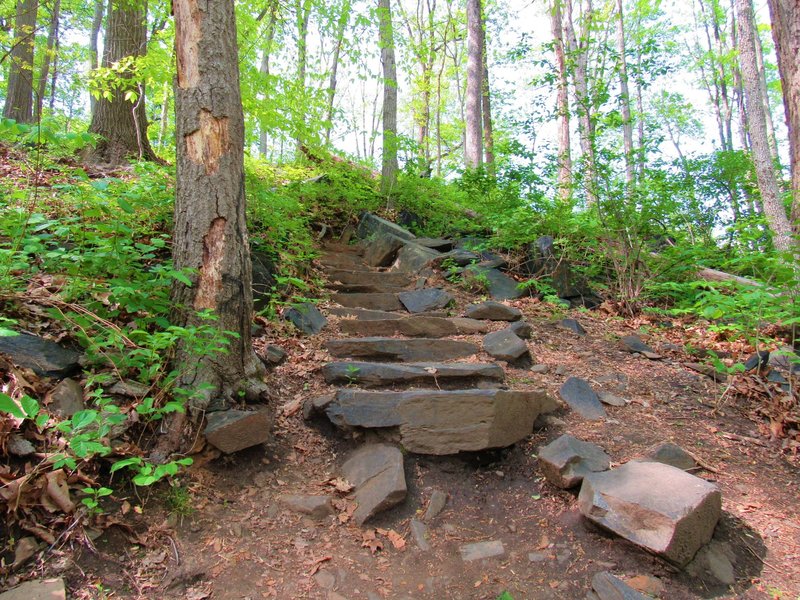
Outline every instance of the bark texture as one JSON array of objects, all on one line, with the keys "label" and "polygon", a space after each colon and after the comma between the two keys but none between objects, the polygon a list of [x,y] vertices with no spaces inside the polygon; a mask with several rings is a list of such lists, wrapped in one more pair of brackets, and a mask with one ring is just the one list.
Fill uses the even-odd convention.
[{"label": "bark texture", "polygon": [[777,54],[779,71],[782,83],[786,121],[788,131],[792,185],[792,221],[794,232],[800,235],[800,4],[795,0],[768,0],[772,24],[772,31]]},{"label": "bark texture", "polygon": [[384,196],[389,196],[396,186],[398,169],[397,146],[397,80],[392,19],[390,0],[379,0],[378,5],[379,27],[379,39],[383,72],[383,136],[381,192]]},{"label": "bark texture", "polygon": [[782,201],[775,171],[770,155],[763,101],[756,61],[755,35],[752,0],[735,0],[740,30],[740,63],[745,92],[746,107],[751,145],[762,203],[763,210],[773,234],[773,241],[776,248],[781,251],[788,251],[792,246],[791,228]]},{"label": "bark texture", "polygon": [[54,64],[53,73],[53,82],[52,89],[54,94],[55,88],[55,64],[56,54],[55,49],[57,44],[58,36],[60,12],[60,0],[54,0],[53,6],[51,12],[45,55],[43,59],[37,87],[36,106],[36,120],[40,119],[45,97],[51,63]]},{"label": "bark texture", "polygon": [[617,37],[618,65],[620,85],[620,97],[619,101],[622,119],[626,181],[626,194],[630,196],[635,180],[633,137],[633,131],[628,80],[624,24],[623,1],[617,0]]},{"label": "bark texture", "polygon": [[467,26],[467,78],[465,124],[465,163],[468,168],[478,168],[482,163],[482,136],[481,99],[483,61],[481,55],[481,41],[482,33],[480,0],[467,0],[466,8]]},{"label": "bark texture", "polygon": [[558,177],[557,181],[558,197],[563,201],[568,201],[572,194],[572,168],[570,138],[570,122],[567,72],[562,19],[561,0],[555,0],[551,8],[551,28],[554,44],[554,50],[558,75],[557,106],[559,123],[558,132]]},{"label": "bark texture", "polygon": [[483,12],[481,14],[481,40],[480,51],[482,63],[481,101],[481,108],[483,135],[483,143],[484,161],[487,167],[487,172],[491,175],[495,175],[494,140],[491,106],[491,95],[489,79],[488,58],[488,53],[486,47],[486,35],[485,20]]},{"label": "bark texture", "polygon": [[6,100],[4,107],[3,116],[21,123],[31,123],[33,119],[33,66],[36,22],[38,7],[38,0],[22,0],[17,3],[13,45],[9,56],[10,60]]},{"label": "bark texture", "polygon": [[[101,97],[95,101],[89,132],[100,135],[102,139],[89,157],[89,161],[114,165],[123,164],[132,157],[147,160],[158,160],[147,138],[147,118],[145,110],[145,89],[142,83],[129,80],[129,84],[113,91],[111,99]],[[110,0],[109,6],[102,66],[109,67],[126,57],[143,55],[146,51],[146,5],[140,4],[120,3]],[[137,95],[135,104],[124,98],[127,90],[135,90]]]},{"label": "bark texture", "polygon": [[[177,70],[176,91],[177,190],[175,208],[173,259],[176,269],[192,269],[194,273],[192,287],[176,281],[172,291],[172,300],[177,309],[174,322],[179,325],[196,325],[202,322],[197,311],[210,310],[217,316],[216,327],[221,331],[236,332],[239,337],[230,341],[228,352],[199,357],[180,351],[176,362],[182,373],[180,382],[183,387],[196,390],[204,383],[210,387],[190,405],[190,415],[199,416],[212,398],[236,398],[240,390],[249,396],[256,396],[265,390],[258,377],[264,371],[252,348],[251,337],[252,309],[252,270],[246,226],[243,165],[244,124],[240,92],[233,1],[174,0]],[[177,415],[170,428],[168,451],[179,447],[184,421],[184,415]]]}]

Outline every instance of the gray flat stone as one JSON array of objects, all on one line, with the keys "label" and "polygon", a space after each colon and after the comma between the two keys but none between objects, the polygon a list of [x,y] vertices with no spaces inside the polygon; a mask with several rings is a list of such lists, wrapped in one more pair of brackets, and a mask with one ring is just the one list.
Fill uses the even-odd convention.
[{"label": "gray flat stone", "polygon": [[62,578],[39,581],[27,581],[12,589],[0,594],[0,600],[66,600],[66,590],[64,582]]},{"label": "gray flat stone", "polygon": [[585,419],[594,420],[602,419],[606,417],[605,411],[597,395],[586,380],[575,377],[570,377],[562,386],[559,391],[560,396],[569,406]]},{"label": "gray flat stone", "polygon": [[413,241],[420,245],[437,250],[441,252],[447,252],[453,245],[453,241],[448,239],[438,238],[429,238],[417,238]]},{"label": "gray flat stone", "polygon": [[284,314],[284,318],[292,323],[298,330],[307,335],[313,335],[318,333],[327,325],[327,320],[313,303],[297,304],[288,309]]},{"label": "gray flat stone", "polygon": [[335,293],[331,295],[331,299],[346,308],[359,308],[372,310],[389,311],[396,311],[405,310],[400,302],[396,293]]},{"label": "gray flat stone", "polygon": [[502,303],[493,301],[487,301],[481,303],[468,306],[465,312],[466,317],[474,319],[478,319],[498,321],[516,321],[522,319],[522,314],[520,310]]},{"label": "gray flat stone", "polygon": [[398,251],[405,245],[405,240],[393,234],[386,233],[379,234],[367,244],[364,254],[364,259],[367,264],[374,267],[380,267],[389,266],[394,260]]},{"label": "gray flat stone", "polygon": [[510,446],[531,434],[535,420],[540,413],[552,410],[553,401],[544,391],[468,390],[416,390],[400,392],[373,392],[347,389],[338,391],[335,400],[327,408],[326,413],[331,421],[338,426],[359,427],[399,427],[401,442],[405,449],[414,453],[442,455]]},{"label": "gray flat stone", "polygon": [[431,549],[430,543],[428,541],[428,528],[424,523],[413,517],[410,523],[410,530],[415,543],[420,550],[426,552]]},{"label": "gray flat stone", "polygon": [[325,381],[332,384],[342,383],[357,384],[364,387],[374,387],[404,383],[425,383],[434,385],[452,380],[460,382],[467,380],[478,380],[482,379],[500,381],[504,380],[504,371],[499,365],[482,363],[408,363],[404,364],[359,362],[333,362],[325,365],[322,370]]},{"label": "gray flat stone", "polygon": [[472,265],[465,268],[465,273],[469,273],[475,276],[486,279],[488,283],[488,292],[491,297],[497,300],[506,300],[519,298],[528,294],[528,292],[519,288],[519,282],[506,275],[497,269],[484,267],[477,265]]},{"label": "gray flat stone", "polygon": [[459,549],[463,562],[470,562],[504,555],[506,551],[501,540],[493,540],[462,545]]},{"label": "gray flat stone", "polygon": [[397,319],[402,319],[408,316],[402,313],[376,310],[359,308],[332,307],[327,309],[330,315],[339,317],[345,319],[354,319],[360,321],[384,320]]},{"label": "gray flat stone", "polygon": [[438,251],[412,243],[407,243],[398,253],[395,261],[392,266],[392,270],[407,273],[418,273],[429,266],[442,255]]},{"label": "gray flat stone", "polygon": [[80,372],[79,359],[81,355],[80,352],[67,348],[57,343],[41,337],[24,333],[14,336],[0,336],[0,353],[6,354],[16,366],[30,369],[39,376],[50,377],[61,379]]},{"label": "gray flat stone", "polygon": [[653,360],[657,360],[661,358],[651,347],[644,343],[638,335],[629,335],[621,338],[620,341],[621,347],[626,351],[632,353],[637,353],[641,354],[647,358]]},{"label": "gray flat stone", "polygon": [[46,394],[45,401],[50,412],[65,418],[70,418],[76,413],[85,409],[84,397],[84,390],[80,383],[70,378],[66,378],[61,381]]},{"label": "gray flat stone", "polygon": [[340,324],[340,330],[344,333],[366,336],[385,336],[402,335],[410,337],[427,337],[436,338],[456,335],[462,332],[455,320],[439,317],[433,317],[416,315],[416,316],[383,320],[343,320]]},{"label": "gray flat stone", "polygon": [[332,497],[327,495],[320,496],[314,495],[280,495],[277,500],[291,511],[310,516],[316,519],[322,519],[335,513],[331,503]]},{"label": "gray flat stone", "polygon": [[623,407],[627,405],[627,401],[625,399],[615,395],[609,392],[601,391],[597,393],[599,398],[602,403],[610,406],[619,407]]},{"label": "gray flat stone", "polygon": [[489,324],[481,320],[464,317],[454,317],[449,320],[457,327],[457,333],[461,335],[467,335],[483,333],[487,333],[490,329]]},{"label": "gray flat stone", "polygon": [[585,336],[587,332],[576,319],[569,318],[565,318],[558,322],[558,326],[562,328],[572,332],[580,336]]},{"label": "gray flat stone", "polygon": [[508,362],[512,362],[518,359],[524,354],[528,352],[528,348],[527,344],[509,329],[503,329],[486,335],[483,339],[483,348],[485,352],[494,358]]},{"label": "gray flat stone", "polygon": [[425,522],[429,522],[439,515],[445,507],[447,502],[447,494],[441,490],[435,489],[432,493],[426,509],[422,519]]},{"label": "gray flat stone", "polygon": [[265,410],[250,411],[228,410],[207,414],[207,423],[204,434],[208,442],[223,452],[227,454],[266,442],[269,438],[272,421],[270,414]]},{"label": "gray flat stone", "polygon": [[378,234],[386,233],[394,235],[405,240],[410,240],[416,237],[413,233],[398,225],[387,220],[370,213],[365,213],[361,215],[356,234],[359,238],[364,239],[369,238]]},{"label": "gray flat stone", "polygon": [[324,395],[306,398],[303,403],[303,415],[305,420],[324,414],[327,408],[335,398],[335,393],[324,394]]},{"label": "gray flat stone", "polygon": [[412,278],[408,275],[404,273],[379,271],[360,271],[334,270],[327,273],[328,279],[333,282],[338,282],[343,284],[362,285],[380,285],[402,287],[409,286],[412,282]]},{"label": "gray flat stone", "polygon": [[597,596],[601,600],[649,600],[650,597],[643,594],[635,590],[618,578],[607,571],[603,571],[595,575],[592,580],[592,587]]},{"label": "gray flat stone", "polygon": [[586,474],[578,499],[579,510],[592,522],[607,529],[681,567],[689,563],[699,549],[710,541],[721,512],[721,495],[717,486],[674,467],[654,462],[630,462],[611,471]]},{"label": "gray flat stone", "polygon": [[588,473],[606,471],[610,466],[610,457],[597,445],[576,439],[572,436],[564,434],[546,446],[539,449],[538,459],[540,468],[547,479],[556,486],[565,489],[578,485]]},{"label": "gray flat stone", "polygon": [[462,268],[480,261],[480,256],[473,252],[463,249],[454,249],[447,252],[441,256],[440,264],[448,263]]},{"label": "gray flat stone", "polygon": [[425,338],[405,339],[375,337],[334,340],[327,341],[325,346],[332,355],[337,357],[358,358],[377,360],[394,360],[406,362],[413,362],[458,359],[476,354],[480,349],[474,344],[458,340]]},{"label": "gray flat stone", "polygon": [[508,329],[516,334],[519,338],[526,339],[531,339],[533,334],[533,330],[532,326],[528,322],[520,320],[512,323],[509,325]]},{"label": "gray flat stone", "polygon": [[363,447],[354,452],[342,466],[341,471],[346,480],[355,487],[354,497],[358,505],[353,514],[354,521],[360,525],[378,513],[386,510],[402,502],[406,498],[407,489],[403,464],[403,456],[400,450],[392,446],[381,444],[371,444]]},{"label": "gray flat stone", "polygon": [[657,462],[669,465],[684,470],[695,469],[698,465],[693,457],[678,445],[671,442],[662,442],[647,449],[641,456],[633,459],[637,461]]},{"label": "gray flat stone", "polygon": [[398,293],[398,298],[408,311],[412,313],[421,313],[446,308],[454,299],[452,295],[439,288],[427,288],[418,290],[404,292]]}]

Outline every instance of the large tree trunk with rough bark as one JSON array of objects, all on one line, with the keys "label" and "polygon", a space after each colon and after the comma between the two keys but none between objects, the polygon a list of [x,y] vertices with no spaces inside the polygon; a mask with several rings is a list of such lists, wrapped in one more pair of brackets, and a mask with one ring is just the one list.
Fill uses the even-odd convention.
[{"label": "large tree trunk with rough bark", "polygon": [[553,36],[556,65],[558,75],[557,106],[559,123],[558,146],[558,168],[557,191],[558,197],[563,201],[568,201],[572,194],[572,168],[570,138],[570,122],[567,72],[561,8],[561,0],[554,0],[551,9],[551,28]]},{"label": "large tree trunk with rough bark", "polygon": [[[189,414],[199,419],[211,398],[238,399],[240,394],[255,400],[266,390],[259,377],[264,370],[252,347],[251,330],[253,306],[251,264],[246,226],[243,161],[244,127],[240,90],[233,0],[202,2],[195,0],[173,0],[177,70],[175,97],[176,109],[177,185],[172,262],[177,270],[191,269],[192,286],[174,282],[171,299],[176,308],[175,325],[192,326],[207,323],[197,315],[202,311],[211,311],[217,318],[213,325],[221,332],[236,332],[226,351],[198,357],[181,348],[175,362],[180,371],[179,386],[199,392],[192,401]],[[168,436],[159,445],[155,458],[161,458],[180,447],[186,423],[185,414],[177,413],[171,423]]]},{"label": "large tree trunk with rough bark", "polygon": [[379,40],[383,70],[383,136],[381,190],[382,195],[389,197],[396,187],[398,166],[397,121],[397,80],[392,19],[391,12],[390,0],[379,0],[378,5],[379,31]]},{"label": "large tree trunk with rough bark", "polygon": [[756,61],[755,34],[752,0],[736,0],[736,4],[740,31],[740,42],[739,46],[740,62],[744,87],[749,131],[753,157],[761,196],[763,210],[773,234],[773,241],[776,248],[781,251],[789,251],[793,244],[790,225],[782,201],[774,167],[770,153],[764,111],[764,107]]},{"label": "large tree trunk with rough bark", "polygon": [[14,37],[10,54],[10,63],[6,99],[4,107],[3,116],[21,123],[31,123],[33,119],[33,66],[36,22],[38,7],[38,0],[22,0],[17,3]]},{"label": "large tree trunk with rough bark", "polygon": [[[35,115],[37,120],[41,119],[43,105],[49,76],[50,66],[55,63],[55,52],[58,36],[60,12],[60,0],[54,0],[53,6],[51,12],[45,54],[43,58],[41,70],[39,76],[37,88],[37,93],[35,101],[36,107]],[[55,78],[55,67],[52,72]],[[53,91],[56,87],[53,83]]]},{"label": "large tree trunk with rough bark", "polygon": [[792,221],[794,232],[800,236],[800,4],[795,0],[768,0],[772,24],[772,31],[776,49],[783,93],[789,142],[793,200],[792,205]]},{"label": "large tree trunk with rough bark", "polygon": [[630,104],[630,96],[628,82],[623,5],[623,0],[617,0],[617,44],[620,87],[620,105],[622,120],[626,182],[626,194],[629,198],[635,182],[635,175],[633,141],[633,128]]},{"label": "large tree trunk with rough bark", "polygon": [[467,26],[467,74],[466,97],[465,126],[465,166],[474,169],[479,167],[482,163],[482,137],[481,98],[483,61],[481,55],[481,41],[482,33],[480,0],[467,0],[466,8]]},{"label": "large tree trunk with rough bark", "polygon": [[483,145],[484,161],[486,165],[488,173],[493,176],[495,173],[494,140],[491,106],[491,94],[489,78],[488,61],[488,53],[486,49],[486,25],[485,16],[482,10],[481,15],[481,28],[480,51],[482,63],[481,101],[481,109],[483,136]]},{"label": "large tree trunk with rough bark", "polygon": [[[145,88],[142,82],[128,77],[125,84],[111,91],[111,98],[100,97],[95,101],[89,132],[100,135],[101,139],[94,150],[88,157],[88,161],[113,165],[124,164],[128,159],[158,160],[147,137],[147,118],[145,108]],[[102,66],[109,67],[127,57],[137,57],[146,53],[146,3],[138,3],[134,5],[116,0],[110,0]],[[124,98],[129,91],[135,93],[135,101]]]}]

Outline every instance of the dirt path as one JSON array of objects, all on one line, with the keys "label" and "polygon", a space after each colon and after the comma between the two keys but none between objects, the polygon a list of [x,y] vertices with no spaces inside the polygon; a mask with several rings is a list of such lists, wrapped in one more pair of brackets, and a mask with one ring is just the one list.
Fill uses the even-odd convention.
[{"label": "dirt path", "polygon": [[[505,591],[515,599],[584,598],[595,573],[608,570],[623,578],[639,576],[665,600],[718,597],[795,599],[800,597],[800,470],[744,416],[749,409],[733,401],[717,404],[724,387],[680,365],[688,356],[668,344],[686,345],[688,332],[680,326],[660,327],[649,321],[627,322],[598,313],[573,312],[589,334],[578,338],[553,325],[553,308],[529,298],[512,302],[534,327],[529,346],[537,363],[547,365],[546,373],[507,369],[507,383],[516,390],[545,386],[553,396],[568,376],[578,376],[629,401],[625,407],[607,407],[609,419],[589,422],[564,409],[526,440],[507,449],[447,457],[405,455],[408,494],[404,503],[360,527],[348,520],[346,494],[335,491],[336,470],[346,455],[378,434],[358,432],[345,436],[323,420],[304,421],[301,401],[329,391],[318,370],[331,358],[321,345],[339,336],[340,320],[332,316],[324,333],[311,337],[290,336],[288,329],[259,341],[283,346],[291,358],[269,375],[279,403],[273,442],[229,457],[219,457],[207,448],[182,482],[183,488],[155,494],[144,503],[132,494],[126,501],[135,507],[144,504],[141,516],[132,510],[135,534],[113,526],[95,541],[97,552],[79,551],[67,570],[68,585],[78,598],[200,598],[431,599],[496,599]],[[714,537],[734,554],[736,584],[729,589],[707,573],[696,577],[682,572],[626,542],[590,526],[576,509],[576,493],[556,489],[542,478],[536,463],[538,448],[566,432],[602,446],[616,463],[623,463],[654,443],[671,440],[697,456],[709,470],[697,473],[721,486],[724,515]],[[282,494],[335,494],[338,514],[319,521],[290,511],[275,500]],[[427,524],[429,549],[421,549],[410,532],[410,520],[421,515],[436,489],[448,494],[445,509]],[[614,340],[643,327],[652,333],[647,339],[665,358],[657,362],[621,351]],[[464,544],[487,541],[502,541],[503,555],[466,563],[459,552]],[[456,315],[475,297],[451,287],[457,298]],[[480,343],[480,335],[457,337]]]}]

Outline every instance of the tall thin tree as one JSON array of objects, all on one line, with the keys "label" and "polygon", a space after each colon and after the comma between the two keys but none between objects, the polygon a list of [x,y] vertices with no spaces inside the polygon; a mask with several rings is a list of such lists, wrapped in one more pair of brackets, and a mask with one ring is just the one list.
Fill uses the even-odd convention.
[{"label": "tall thin tree", "polygon": [[382,118],[383,128],[381,194],[389,198],[396,187],[398,166],[397,111],[398,92],[392,17],[390,0],[378,0],[379,41],[383,71],[383,114]]},{"label": "tall thin tree", "polygon": [[483,69],[483,60],[481,54],[481,39],[482,35],[481,18],[481,0],[467,0],[466,8],[467,26],[467,78],[465,124],[465,163],[468,168],[478,168],[482,163],[482,138],[481,97],[483,81],[482,73]]},{"label": "tall thin tree", "polygon": [[12,45],[10,56],[10,64],[3,116],[21,123],[30,123],[33,119],[33,66],[38,0],[19,0],[16,6],[16,15]]},{"label": "tall thin tree", "polygon": [[572,194],[572,166],[570,140],[570,112],[568,92],[568,82],[562,19],[561,0],[553,0],[550,10],[553,45],[556,62],[557,78],[557,108],[559,125],[558,130],[558,168],[557,183],[558,197],[563,201],[568,201]]}]

